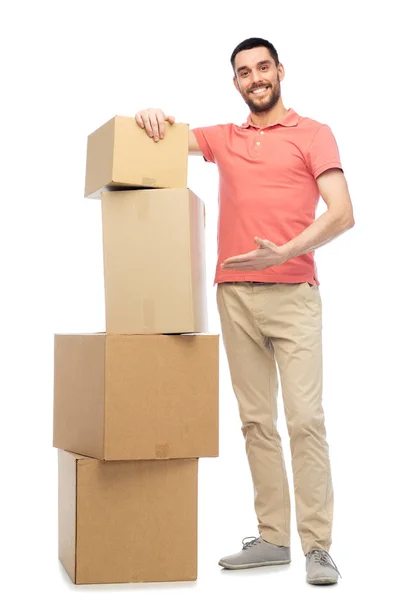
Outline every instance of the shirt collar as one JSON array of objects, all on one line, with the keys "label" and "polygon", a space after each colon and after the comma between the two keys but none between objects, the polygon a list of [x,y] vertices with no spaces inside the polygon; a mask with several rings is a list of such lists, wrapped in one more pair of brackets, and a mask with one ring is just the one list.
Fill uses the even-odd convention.
[{"label": "shirt collar", "polygon": [[[271,127],[279,124],[285,126],[289,127],[296,126],[300,120],[300,116],[291,108],[289,108],[288,111],[282,118],[272,125],[268,125],[267,127]],[[246,122],[241,125],[241,127],[246,128],[253,127],[257,129],[261,129],[261,127],[253,123],[251,117],[251,113],[248,117]]]}]

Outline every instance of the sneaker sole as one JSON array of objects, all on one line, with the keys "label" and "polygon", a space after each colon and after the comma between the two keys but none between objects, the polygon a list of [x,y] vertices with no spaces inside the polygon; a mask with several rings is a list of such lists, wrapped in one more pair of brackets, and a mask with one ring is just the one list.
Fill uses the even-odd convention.
[{"label": "sneaker sole", "polygon": [[318,578],[320,579],[311,580],[307,579],[307,583],[314,585],[327,585],[339,583],[337,579],[329,578]]},{"label": "sneaker sole", "polygon": [[271,561],[259,563],[254,563],[239,565],[232,565],[220,560],[218,564],[223,567],[227,569],[235,570],[253,568],[265,566],[269,566],[289,564],[292,561],[290,560],[275,561]]}]

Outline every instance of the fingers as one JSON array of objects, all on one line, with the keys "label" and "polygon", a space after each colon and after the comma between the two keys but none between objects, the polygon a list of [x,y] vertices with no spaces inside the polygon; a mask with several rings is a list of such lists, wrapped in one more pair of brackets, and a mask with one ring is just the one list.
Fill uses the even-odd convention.
[{"label": "fingers", "polygon": [[148,110],[144,110],[137,113],[135,116],[136,123],[142,128],[146,130],[146,132],[150,137],[152,134],[152,130],[149,115]]},{"label": "fingers", "polygon": [[253,259],[256,256],[255,252],[257,251],[253,251],[251,252],[246,254],[234,256],[229,258],[224,261],[224,264],[235,263],[243,263]]},{"label": "fingers", "polygon": [[276,244],[266,239],[262,239],[257,236],[254,238],[254,242],[262,248],[272,248],[270,249],[276,248]]},{"label": "fingers", "polygon": [[229,270],[250,271],[257,270],[257,267],[255,267],[252,261],[236,262],[235,261],[230,263],[225,262],[220,265],[223,270]]},{"label": "fingers", "polygon": [[135,119],[137,124],[144,129],[149,137],[153,138],[156,143],[159,139],[163,139],[165,134],[165,120],[172,124],[175,122],[175,117],[171,116],[165,116],[164,112],[160,109],[146,109],[135,114]]},{"label": "fingers", "polygon": [[144,123],[141,114],[141,112],[137,112],[135,116],[136,123],[142,128],[144,128]]},{"label": "fingers", "polygon": [[258,236],[254,238],[255,243],[260,246],[264,248],[268,246],[269,243],[268,240],[261,239]]},{"label": "fingers", "polygon": [[159,136],[159,131],[158,118],[153,108],[143,113],[146,130],[149,136],[153,138],[157,141]]},{"label": "fingers", "polygon": [[155,132],[154,138],[155,142],[164,137],[165,130],[164,125],[165,120],[165,116],[162,110],[157,109],[155,116],[156,116],[156,120],[154,124],[155,126],[154,132]]}]

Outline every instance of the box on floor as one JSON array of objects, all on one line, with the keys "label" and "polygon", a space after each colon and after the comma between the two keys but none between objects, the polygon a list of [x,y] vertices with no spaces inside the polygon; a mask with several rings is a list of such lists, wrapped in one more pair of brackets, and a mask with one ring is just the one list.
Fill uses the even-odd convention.
[{"label": "box on floor", "polygon": [[58,537],[59,559],[73,582],[77,584],[141,582],[182,581],[195,580],[197,576],[197,519],[198,459],[138,461],[102,461],[59,450],[58,455]]}]

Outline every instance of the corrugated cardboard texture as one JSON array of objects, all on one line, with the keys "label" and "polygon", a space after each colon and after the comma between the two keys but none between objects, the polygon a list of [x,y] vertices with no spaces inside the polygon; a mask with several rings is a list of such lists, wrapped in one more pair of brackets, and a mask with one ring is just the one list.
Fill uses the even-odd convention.
[{"label": "corrugated cardboard texture", "polygon": [[79,335],[56,335],[54,419],[54,446],[96,458],[108,460],[191,458],[219,456],[219,335],[135,335],[77,334]]},{"label": "corrugated cardboard texture", "polygon": [[195,333],[208,331],[207,313],[203,203],[190,189],[167,189],[111,192],[102,192],[102,210],[106,327],[107,333],[143,334],[158,333]]},{"label": "corrugated cardboard texture", "polygon": [[105,416],[104,391],[105,381],[104,377],[105,367],[105,335],[71,335],[66,335],[55,335],[54,340],[54,428],[53,445],[58,448],[69,450],[88,456],[102,458],[104,450],[104,430]]},{"label": "corrugated cardboard texture", "polygon": [[205,207],[204,203],[194,202],[190,202],[190,247],[192,283],[192,301],[194,314],[205,316],[205,320],[202,325],[202,331],[207,331],[208,326],[207,319],[207,314],[206,277],[205,242]]},{"label": "corrugated cardboard texture", "polygon": [[140,458],[168,458],[210,456],[218,456],[218,336],[106,336],[106,363],[108,367],[106,375],[106,437],[105,458],[112,459],[119,457],[123,459]]},{"label": "corrugated cardboard texture", "polygon": [[[77,475],[76,498],[76,575],[72,578],[75,583],[106,583],[180,581],[196,580],[197,576],[197,536],[198,460],[142,461],[104,462],[86,458],[80,459],[72,457],[75,462]],[[68,461],[62,461],[59,468],[72,470]],[[72,496],[72,489],[67,493]]]},{"label": "corrugated cardboard texture", "polygon": [[76,551],[76,462],[73,456],[59,449],[58,454],[58,555],[61,562],[72,580],[75,581],[76,571],[75,557]]},{"label": "corrugated cardboard texture", "polygon": [[99,189],[113,181],[113,166],[114,146],[115,118],[113,118],[88,137],[86,165],[86,174],[85,197],[94,192],[94,197],[99,197]]},{"label": "corrugated cardboard texture", "polygon": [[187,186],[188,145],[189,125],[180,123],[173,124],[165,123],[165,137],[157,143],[148,136],[145,130],[140,128],[133,117],[116,116],[97,130],[88,136],[86,170],[85,197],[98,198],[102,189],[137,188],[182,188]]}]

